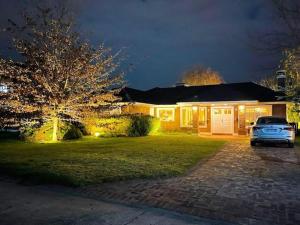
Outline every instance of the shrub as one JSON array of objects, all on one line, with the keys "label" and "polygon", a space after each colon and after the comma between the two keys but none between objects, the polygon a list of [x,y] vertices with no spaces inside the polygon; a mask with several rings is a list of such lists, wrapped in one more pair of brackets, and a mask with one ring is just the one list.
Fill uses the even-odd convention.
[{"label": "shrub", "polygon": [[64,140],[68,140],[77,139],[81,138],[83,135],[80,129],[74,125],[70,125],[69,129],[66,132],[63,137]]},{"label": "shrub", "polygon": [[85,126],[88,133],[94,135],[105,136],[109,137],[114,136],[126,136],[127,134],[127,128],[128,128],[130,124],[130,120],[128,117],[124,116],[110,116],[112,117],[93,118],[89,118],[85,120]]},{"label": "shrub", "polygon": [[128,136],[134,137],[141,136],[145,136],[149,134],[155,126],[154,127],[154,123],[157,119],[154,118],[150,116],[138,115],[135,115],[131,116],[131,124],[128,128],[128,132],[127,130]]},{"label": "shrub", "polygon": [[89,134],[105,137],[126,136],[145,136],[149,134],[153,134],[157,133],[160,124],[157,119],[150,116],[142,115],[122,115],[120,116],[114,116],[98,118],[90,118],[85,121],[86,129]]},{"label": "shrub", "polygon": [[18,139],[20,134],[20,132],[3,131],[2,131],[0,131],[0,140],[16,139]]},{"label": "shrub", "polygon": [[[32,126],[26,126],[28,127],[22,129],[21,134],[22,138],[29,141],[38,142],[47,142],[52,141],[53,129],[53,125],[51,121],[47,122],[46,122],[40,126],[37,127],[36,125]],[[82,137],[82,133],[79,128],[72,124],[72,123],[60,121],[59,124],[59,128],[57,134],[58,140],[64,140],[81,138]]]}]

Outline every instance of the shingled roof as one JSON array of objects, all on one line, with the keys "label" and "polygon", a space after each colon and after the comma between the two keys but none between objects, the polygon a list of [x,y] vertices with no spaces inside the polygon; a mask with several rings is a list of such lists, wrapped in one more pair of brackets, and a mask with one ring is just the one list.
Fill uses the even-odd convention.
[{"label": "shingled roof", "polygon": [[123,101],[128,102],[137,102],[153,104],[175,104],[181,102],[207,102],[230,101],[252,101],[269,102],[278,101],[277,97],[278,93],[268,88],[259,85],[252,82],[245,82],[243,83],[234,83],[214,85],[200,86],[182,86],[163,88],[158,88],[158,87],[145,91],[143,91],[131,88],[124,88],[121,94]]}]

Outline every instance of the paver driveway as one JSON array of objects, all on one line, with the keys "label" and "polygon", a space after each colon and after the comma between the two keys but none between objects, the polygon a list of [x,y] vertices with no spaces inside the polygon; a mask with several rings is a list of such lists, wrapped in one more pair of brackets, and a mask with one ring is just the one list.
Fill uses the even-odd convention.
[{"label": "paver driveway", "polygon": [[224,148],[212,158],[198,166],[186,176],[161,180],[121,182],[110,184],[101,185],[94,187],[88,187],[81,190],[83,194],[93,197],[98,197],[133,204],[142,204],[184,212],[199,216],[223,220],[233,222],[239,224],[257,224],[261,225],[266,224],[278,224],[282,225],[289,224],[300,224],[300,165],[293,149],[273,147],[260,147],[250,148],[248,142],[239,140],[240,141],[232,141],[224,146]]}]

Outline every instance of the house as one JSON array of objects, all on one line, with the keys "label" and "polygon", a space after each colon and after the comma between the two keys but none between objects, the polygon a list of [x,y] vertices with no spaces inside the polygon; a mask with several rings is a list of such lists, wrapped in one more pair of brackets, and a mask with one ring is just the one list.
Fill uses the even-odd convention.
[{"label": "house", "polygon": [[131,88],[125,88],[122,92],[123,101],[128,102],[122,109],[122,113],[127,113],[132,114],[139,113],[153,116],[161,119],[161,126],[162,130],[171,131],[183,131],[198,132],[201,134],[219,134],[242,135],[247,134],[249,125],[260,116],[267,116],[271,115],[275,116],[286,117],[286,102],[278,98],[279,93],[267,88],[251,82],[245,82],[243,83],[233,83],[203,86],[187,86],[182,84],[174,87],[160,88],[157,87],[149,90],[144,91]]}]

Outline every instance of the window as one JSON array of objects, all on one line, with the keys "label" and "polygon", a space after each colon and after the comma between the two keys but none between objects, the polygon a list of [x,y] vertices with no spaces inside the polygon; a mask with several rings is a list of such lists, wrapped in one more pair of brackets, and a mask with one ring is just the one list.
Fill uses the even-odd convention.
[{"label": "window", "polygon": [[199,107],[199,111],[198,122],[199,127],[206,127],[207,125],[207,109],[204,107]]},{"label": "window", "polygon": [[224,114],[231,114],[231,109],[224,109]]},{"label": "window", "polygon": [[245,120],[246,124],[244,125],[248,126],[252,123],[256,122],[257,118],[263,116],[271,116],[272,114],[272,106],[265,105],[263,106],[247,106],[245,109]]},{"label": "window", "polygon": [[181,127],[192,127],[193,125],[193,108],[191,107],[182,107],[181,110]]},{"label": "window", "polygon": [[174,121],[174,119],[175,109],[173,108],[157,108],[157,117],[160,118],[161,121]]}]

